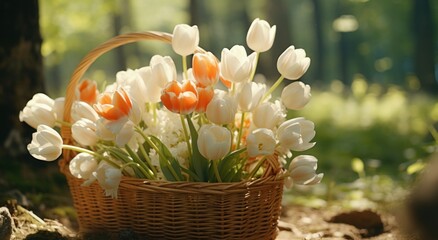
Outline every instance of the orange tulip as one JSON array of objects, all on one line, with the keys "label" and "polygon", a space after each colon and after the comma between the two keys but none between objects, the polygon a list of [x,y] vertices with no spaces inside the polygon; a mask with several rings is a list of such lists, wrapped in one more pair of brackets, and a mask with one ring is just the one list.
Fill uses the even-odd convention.
[{"label": "orange tulip", "polygon": [[77,89],[77,96],[81,102],[82,101],[89,103],[87,104],[92,104],[96,103],[97,97],[97,96],[99,93],[97,89],[97,85],[95,81],[93,81],[86,79],[88,80],[83,80],[80,84]]},{"label": "orange tulip", "polygon": [[232,86],[232,82],[223,78],[224,77],[220,76],[220,81],[224,84],[225,88],[226,86],[229,90]]},{"label": "orange tulip", "polygon": [[112,120],[113,121],[118,120],[124,117],[127,117],[132,108],[132,104],[131,100],[125,90],[119,89],[114,92],[113,94],[106,92],[100,95],[96,104],[94,104],[94,108],[99,115],[108,120]]},{"label": "orange tulip", "polygon": [[198,97],[198,103],[196,107],[195,111],[198,112],[202,113],[206,111],[207,106],[210,102],[214,96],[214,89],[210,86],[208,87],[197,87]]},{"label": "orange tulip", "polygon": [[193,56],[192,65],[193,73],[195,80],[199,83],[204,86],[212,86],[217,83],[219,75],[219,71],[218,62],[217,58],[210,52],[205,53],[197,53]]},{"label": "orange tulip", "polygon": [[168,83],[162,92],[161,99],[164,106],[169,110],[175,113],[184,114],[182,115],[188,114],[194,111],[197,105],[198,101],[198,94],[195,86],[189,81],[185,81],[182,85],[176,81],[173,81]]}]

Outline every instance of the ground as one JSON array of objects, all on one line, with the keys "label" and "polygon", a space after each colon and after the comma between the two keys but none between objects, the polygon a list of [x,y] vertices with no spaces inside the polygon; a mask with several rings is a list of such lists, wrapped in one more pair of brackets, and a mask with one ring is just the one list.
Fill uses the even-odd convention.
[{"label": "ground", "polygon": [[[308,240],[317,239],[329,239],[333,240],[338,239],[366,239],[379,240],[404,239],[408,240],[413,238],[402,237],[397,228],[395,217],[391,214],[387,212],[377,212],[369,210],[344,212],[333,207],[321,209],[293,205],[291,206],[283,207],[282,215],[279,224],[279,233],[276,240],[285,240],[304,239]],[[14,223],[13,235],[11,239],[44,239],[48,240],[53,239],[78,239],[75,231],[77,226],[73,220],[62,219],[63,224],[58,220],[42,219],[38,216],[30,211],[20,206],[15,205],[12,216]]]}]

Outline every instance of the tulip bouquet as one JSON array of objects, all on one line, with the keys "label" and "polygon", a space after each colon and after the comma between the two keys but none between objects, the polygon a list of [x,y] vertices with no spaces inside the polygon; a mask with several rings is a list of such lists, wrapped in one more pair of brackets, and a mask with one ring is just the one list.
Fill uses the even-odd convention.
[{"label": "tulip bouquet", "polygon": [[[263,20],[255,19],[248,30],[246,42],[249,48],[254,51],[248,55],[244,47],[239,45],[223,49],[220,60],[211,53],[199,50],[199,34],[197,26],[179,25],[175,26],[171,43],[174,51],[182,57],[182,74],[178,75],[173,59],[169,56],[156,55],[151,58],[149,66],[138,69],[118,72],[114,83],[99,92],[96,82],[84,79],[77,87],[75,94],[76,98],[71,108],[71,122],[63,121],[64,98],[52,99],[41,93],[34,95],[21,112],[18,118],[36,129],[32,141],[27,147],[31,155],[40,160],[55,161],[62,153],[62,148],[78,152],[69,163],[69,170],[73,176],[84,179],[84,186],[97,181],[108,196],[117,197],[118,186],[123,175],[145,179],[167,181],[220,182],[237,182],[262,177],[269,161],[275,161],[285,170],[280,173],[286,180],[286,186],[297,184],[314,184],[321,181],[323,174],[316,174],[317,159],[309,155],[294,155],[314,146],[314,123],[304,118],[286,119],[286,110],[299,110],[307,104],[311,96],[309,86],[297,80],[307,71],[310,61],[303,49],[287,48],[278,59],[277,64],[280,77],[269,89],[266,84],[253,81],[260,53],[269,50],[273,45],[276,28]],[[74,144],[65,144],[57,130],[62,126],[70,126]],[[280,86],[284,79],[293,80],[282,90],[280,98],[274,99],[271,94]],[[187,66],[187,57],[193,54],[191,68]]]}]

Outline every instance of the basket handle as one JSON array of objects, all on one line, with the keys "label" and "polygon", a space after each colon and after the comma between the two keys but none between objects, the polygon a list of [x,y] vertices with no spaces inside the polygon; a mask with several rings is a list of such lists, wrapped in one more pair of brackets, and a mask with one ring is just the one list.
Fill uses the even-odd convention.
[{"label": "basket handle", "polygon": [[[172,34],[156,31],[145,31],[147,32],[133,33],[129,33],[116,36],[101,44],[89,52],[80,62],[75,69],[71,77],[68,85],[66,89],[63,120],[66,122],[71,122],[71,109],[76,97],[75,92],[76,87],[81,80],[84,74],[89,68],[101,55],[117,47],[130,43],[137,42],[143,40],[153,40],[171,44],[172,38]],[[65,144],[72,144],[71,128],[67,126],[62,126],[60,132]],[[66,150],[63,154],[63,158],[60,162],[61,167],[67,163],[68,163],[71,158],[71,151]],[[198,47],[195,52],[206,52],[202,48]]]},{"label": "basket handle", "polygon": [[[80,62],[75,69],[70,80],[66,90],[63,119],[66,123],[71,121],[71,107],[76,97],[75,94],[75,90],[77,85],[81,80],[84,74],[95,61],[103,54],[115,48],[126,44],[144,40],[155,40],[171,44],[172,40],[172,34],[155,31],[145,31],[147,32],[135,33],[129,33],[116,36],[98,46],[89,52]],[[269,167],[263,176],[276,175],[281,170],[276,157],[273,159],[269,159],[268,163]],[[59,162],[61,172],[67,171],[69,161],[72,159],[72,151],[68,150],[63,150],[63,157]],[[63,125],[61,128],[61,135],[65,144],[72,144],[71,128]],[[198,47],[195,52],[205,52],[203,48]]]}]

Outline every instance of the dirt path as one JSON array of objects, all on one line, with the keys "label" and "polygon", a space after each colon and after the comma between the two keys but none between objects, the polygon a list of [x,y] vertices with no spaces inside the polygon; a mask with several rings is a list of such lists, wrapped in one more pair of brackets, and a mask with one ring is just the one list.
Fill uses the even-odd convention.
[{"label": "dirt path", "polygon": [[[307,240],[326,239],[336,240],[349,239],[355,240],[360,239],[385,240],[402,239],[409,240],[414,239],[401,236],[398,232],[395,217],[387,213],[379,213],[371,210],[359,211],[337,211],[332,208],[320,209],[316,209],[300,206],[290,206],[283,208],[282,216],[279,222],[279,232],[277,240],[288,240],[303,239]],[[70,226],[66,226],[55,220],[43,219],[23,208],[18,206],[12,214],[13,224],[13,229],[11,239],[43,239],[47,240],[54,239],[79,239],[74,230],[71,230]],[[0,236],[2,231],[0,225]]]}]

